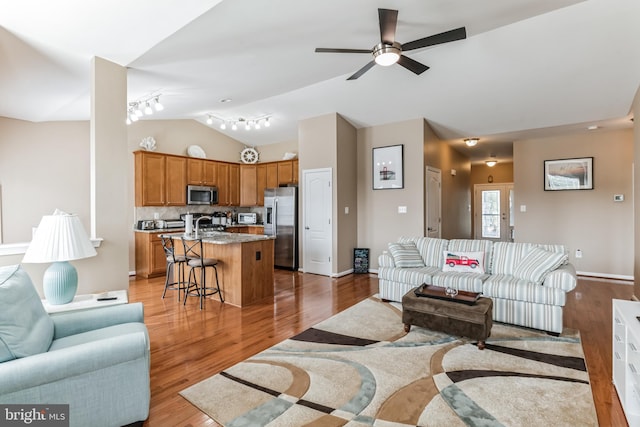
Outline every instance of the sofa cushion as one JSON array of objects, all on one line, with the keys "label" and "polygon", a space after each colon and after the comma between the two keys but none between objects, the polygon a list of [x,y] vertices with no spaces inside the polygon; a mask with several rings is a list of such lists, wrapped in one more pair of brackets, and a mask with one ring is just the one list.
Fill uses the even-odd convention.
[{"label": "sofa cushion", "polygon": [[31,280],[27,273],[18,265],[0,267],[0,362],[46,352],[50,347],[54,332],[54,322],[46,312]]},{"label": "sofa cushion", "polygon": [[389,243],[388,247],[391,254],[393,256],[396,267],[401,268],[410,267],[424,267],[425,265],[420,253],[417,248],[415,243],[411,242],[404,243]]},{"label": "sofa cushion", "polygon": [[408,268],[398,268],[380,267],[378,270],[378,278],[381,280],[400,283],[406,283],[416,287],[425,283],[428,284],[432,284],[432,276],[440,272],[440,268],[432,267]]},{"label": "sofa cushion", "polygon": [[437,238],[421,237],[415,240],[416,245],[421,255],[426,266],[441,268],[443,261],[443,251],[447,249],[448,244],[448,240]]},{"label": "sofa cushion", "polygon": [[493,255],[491,265],[491,274],[501,274],[512,275],[516,265],[520,263],[520,262],[531,249],[533,245],[529,243],[497,242],[493,245]]},{"label": "sofa cushion", "polygon": [[481,274],[485,274],[484,265],[484,252],[480,251],[466,252],[443,251],[444,263],[442,269],[443,272],[464,272]]},{"label": "sofa cushion", "polygon": [[558,252],[550,252],[536,246],[528,252],[525,256],[516,266],[512,274],[518,278],[539,284],[542,284],[545,276],[551,271],[557,268],[565,262],[568,257],[566,254]]},{"label": "sofa cushion", "polygon": [[490,277],[486,274],[462,272],[440,272],[432,276],[432,284],[436,286],[445,287],[449,287],[464,291],[475,292],[482,292],[483,288],[483,281]]},{"label": "sofa cushion", "polygon": [[550,305],[564,306],[566,301],[566,292],[561,289],[543,286],[509,275],[498,275],[490,275],[483,283],[483,296],[495,299],[503,299]]}]

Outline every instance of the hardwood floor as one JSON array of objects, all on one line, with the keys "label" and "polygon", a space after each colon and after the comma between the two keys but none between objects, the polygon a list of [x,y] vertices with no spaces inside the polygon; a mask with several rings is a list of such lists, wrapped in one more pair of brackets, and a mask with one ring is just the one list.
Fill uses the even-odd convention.
[{"label": "hardwood floor", "polygon": [[[351,275],[336,279],[315,275],[276,270],[275,279],[275,295],[273,300],[241,308],[219,303],[215,296],[207,300],[203,311],[199,310],[197,298],[190,298],[185,306],[178,302],[176,291],[168,291],[166,298],[161,300],[163,278],[130,280],[129,301],[142,301],[145,306],[145,321],[149,331],[151,343],[151,400],[150,415],[144,426],[219,426],[215,422],[181,397],[178,392],[187,387],[211,376],[345,309],[377,292],[377,276],[372,274]],[[616,392],[611,384],[611,299],[631,299],[633,286],[601,281],[580,279],[576,290],[569,294],[565,310],[565,327],[580,329],[600,426],[627,426]]]}]

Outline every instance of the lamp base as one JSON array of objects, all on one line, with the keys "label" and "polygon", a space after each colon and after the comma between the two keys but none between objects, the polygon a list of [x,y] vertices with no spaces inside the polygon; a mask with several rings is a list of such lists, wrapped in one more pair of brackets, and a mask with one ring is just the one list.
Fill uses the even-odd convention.
[{"label": "lamp base", "polygon": [[78,280],[77,271],[68,261],[55,262],[45,271],[43,279],[43,287],[44,295],[48,303],[52,305],[57,305],[66,304],[72,301],[76,293]]}]

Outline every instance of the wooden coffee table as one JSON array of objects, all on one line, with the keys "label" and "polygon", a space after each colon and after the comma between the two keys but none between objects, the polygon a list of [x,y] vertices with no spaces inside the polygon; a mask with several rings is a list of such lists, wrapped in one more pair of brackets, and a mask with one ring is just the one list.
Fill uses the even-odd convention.
[{"label": "wooden coffee table", "polygon": [[466,337],[477,341],[479,350],[484,349],[486,339],[490,336],[492,324],[492,311],[493,303],[491,299],[483,297],[476,293],[460,291],[456,297],[450,297],[445,292],[445,288],[427,285],[423,285],[408,292],[402,297],[402,316],[405,332],[409,332],[412,325],[446,333],[453,335]]}]

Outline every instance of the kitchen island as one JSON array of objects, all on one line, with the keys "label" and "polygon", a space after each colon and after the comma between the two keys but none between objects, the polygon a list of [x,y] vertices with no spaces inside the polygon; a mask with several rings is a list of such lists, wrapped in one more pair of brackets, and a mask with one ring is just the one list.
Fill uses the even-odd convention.
[{"label": "kitchen island", "polygon": [[[254,303],[274,295],[274,236],[208,231],[200,234],[203,243],[204,257],[218,259],[217,267],[219,283],[225,303],[241,307]],[[161,236],[172,238],[175,244],[177,254],[183,254],[182,238],[189,240],[194,240],[194,236],[183,233],[166,233]],[[207,286],[215,285],[215,276],[212,270],[207,268]]]}]

